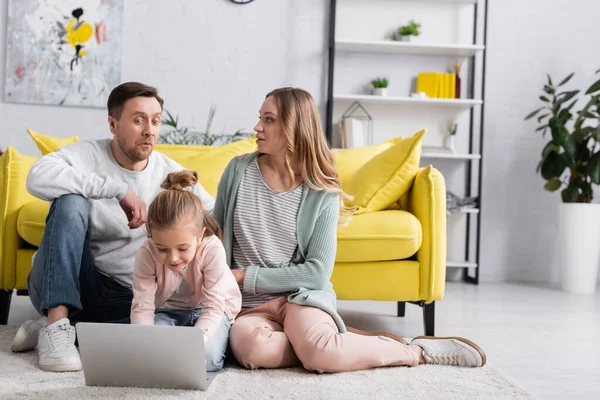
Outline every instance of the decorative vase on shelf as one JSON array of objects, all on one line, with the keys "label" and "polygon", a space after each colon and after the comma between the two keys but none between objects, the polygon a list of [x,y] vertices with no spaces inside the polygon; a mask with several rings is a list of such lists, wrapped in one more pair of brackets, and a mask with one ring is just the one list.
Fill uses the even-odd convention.
[{"label": "decorative vase on shelf", "polygon": [[376,96],[387,96],[387,88],[372,88],[372,94]]},{"label": "decorative vase on shelf", "polygon": [[447,134],[444,138],[444,148],[448,149],[449,150],[453,153],[455,153],[456,152],[455,147],[455,135],[451,134]]}]

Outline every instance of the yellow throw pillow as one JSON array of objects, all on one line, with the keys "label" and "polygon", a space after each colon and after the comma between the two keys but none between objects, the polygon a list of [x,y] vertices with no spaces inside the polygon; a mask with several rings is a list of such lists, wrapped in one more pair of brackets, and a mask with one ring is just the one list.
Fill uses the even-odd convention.
[{"label": "yellow throw pillow", "polygon": [[348,183],[345,192],[354,197],[353,206],[357,206],[357,214],[383,210],[398,200],[410,187],[419,167],[421,152],[421,141],[427,130],[421,130],[412,137],[400,140],[390,148],[373,157],[354,174]]},{"label": "yellow throw pillow", "polygon": [[214,147],[210,150],[178,161],[183,167],[196,171],[201,184],[212,196],[216,196],[218,184],[224,171],[230,160],[239,155],[257,151],[256,138],[254,137],[248,139],[234,142],[226,145]]},{"label": "yellow throw pillow", "polygon": [[32,138],[43,155],[54,152],[58,149],[70,143],[79,141],[79,136],[74,136],[70,138],[57,138],[50,136],[40,134],[36,132],[31,129],[27,129],[27,131]]},{"label": "yellow throw pillow", "polygon": [[154,147],[154,151],[160,152],[173,160],[179,163],[183,160],[190,157],[195,155],[205,153],[215,148],[211,146],[190,145],[172,144],[156,144]]},{"label": "yellow throw pillow", "polygon": [[368,161],[376,155],[391,147],[397,142],[404,138],[400,137],[397,137],[382,143],[358,148],[336,149],[332,150],[336,169],[341,186],[344,188],[347,183],[354,174]]}]

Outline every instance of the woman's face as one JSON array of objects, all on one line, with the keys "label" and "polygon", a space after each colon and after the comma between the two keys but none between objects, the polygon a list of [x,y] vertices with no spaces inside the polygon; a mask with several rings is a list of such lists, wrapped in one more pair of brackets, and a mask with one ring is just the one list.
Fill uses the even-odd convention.
[{"label": "woman's face", "polygon": [[264,101],[259,113],[259,120],[254,129],[256,131],[258,152],[266,154],[280,154],[284,152],[286,147],[282,126],[279,117],[279,113],[274,97],[270,96]]}]

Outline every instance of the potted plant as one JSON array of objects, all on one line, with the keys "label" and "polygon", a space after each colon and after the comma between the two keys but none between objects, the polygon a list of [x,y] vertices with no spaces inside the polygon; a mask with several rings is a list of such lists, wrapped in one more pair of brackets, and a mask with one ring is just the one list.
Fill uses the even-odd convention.
[{"label": "potted plant", "polygon": [[382,96],[386,96],[387,94],[387,89],[389,82],[388,78],[383,77],[381,78],[377,77],[379,78],[376,78],[371,81],[372,87],[372,93],[373,95]]},{"label": "potted plant", "polygon": [[444,147],[451,152],[454,153],[456,152],[455,145],[455,139],[458,125],[452,121],[449,121],[447,125],[447,130],[446,134],[444,138]]},{"label": "potted plant", "polygon": [[594,184],[600,184],[600,152],[598,147],[600,136],[600,79],[593,84],[586,90],[587,102],[579,111],[573,111],[580,90],[567,90],[561,89],[575,74],[571,74],[555,86],[549,74],[540,99],[545,105],[525,116],[527,120],[540,114],[537,119],[540,125],[535,131],[542,132],[543,138],[549,132],[549,140],[543,149],[537,170],[546,182],[543,188],[552,192],[561,190],[562,202],[559,206],[558,217],[563,290],[572,293],[593,293],[596,289],[598,265],[600,258],[600,204],[592,204]]},{"label": "potted plant", "polygon": [[404,41],[411,41],[413,37],[416,37],[420,35],[420,30],[421,24],[411,20],[408,24],[401,26],[395,31],[394,36],[395,40]]}]

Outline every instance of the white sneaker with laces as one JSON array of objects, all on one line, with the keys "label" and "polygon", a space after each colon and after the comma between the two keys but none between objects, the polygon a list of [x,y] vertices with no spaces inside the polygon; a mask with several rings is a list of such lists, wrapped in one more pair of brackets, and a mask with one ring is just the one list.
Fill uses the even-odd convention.
[{"label": "white sneaker with laces", "polygon": [[27,320],[23,322],[17,331],[11,345],[11,350],[14,352],[23,352],[35,349],[37,344],[40,330],[46,326],[47,321],[47,317],[42,317],[37,320]]},{"label": "white sneaker with laces", "polygon": [[415,345],[423,348],[423,355],[427,364],[442,365],[448,365],[464,367],[482,367],[486,362],[486,356],[482,349],[474,343],[466,339],[459,337],[431,337],[424,336],[417,337],[411,341],[410,345]]},{"label": "white sneaker with laces", "polygon": [[67,318],[63,318],[40,330],[39,335],[37,349],[38,347],[39,365],[42,370],[58,372],[79,371],[82,367],[79,352],[75,346],[76,334],[75,327],[71,326],[70,322]]}]

